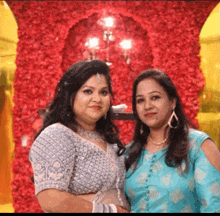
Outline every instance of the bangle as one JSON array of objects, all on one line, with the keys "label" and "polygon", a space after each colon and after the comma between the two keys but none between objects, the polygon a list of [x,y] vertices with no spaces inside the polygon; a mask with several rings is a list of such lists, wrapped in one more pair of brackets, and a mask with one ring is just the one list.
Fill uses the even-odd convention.
[{"label": "bangle", "polygon": [[111,213],[117,213],[117,209],[116,205],[112,204],[109,204],[110,210],[111,208]]},{"label": "bangle", "polygon": [[103,204],[97,203],[93,201],[92,203],[93,203],[92,213],[103,213],[104,208]]},{"label": "bangle", "polygon": [[92,213],[117,213],[117,208],[114,204],[110,204],[106,205],[106,204],[97,203],[93,201],[92,203],[93,203]]}]

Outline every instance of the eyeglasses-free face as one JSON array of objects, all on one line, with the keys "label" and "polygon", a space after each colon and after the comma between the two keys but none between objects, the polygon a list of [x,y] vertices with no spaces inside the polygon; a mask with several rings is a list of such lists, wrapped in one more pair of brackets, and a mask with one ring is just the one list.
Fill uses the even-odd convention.
[{"label": "eyeglasses-free face", "polygon": [[136,97],[136,107],[137,113],[142,122],[144,123],[150,128],[158,129],[163,127],[168,124],[167,123],[172,113],[172,110],[175,108],[176,102],[175,100],[170,100],[167,95],[167,94],[161,86],[153,79],[148,78],[150,79],[145,79],[140,82],[137,86]]},{"label": "eyeglasses-free face", "polygon": [[105,76],[101,74],[97,74],[99,75],[94,75],[89,78],[78,91],[75,98],[73,107],[73,111],[75,115],[75,119],[78,124],[86,129],[87,126],[92,126],[94,127],[97,121],[103,116],[107,113],[110,107],[110,99],[111,93],[110,95],[109,89]]}]

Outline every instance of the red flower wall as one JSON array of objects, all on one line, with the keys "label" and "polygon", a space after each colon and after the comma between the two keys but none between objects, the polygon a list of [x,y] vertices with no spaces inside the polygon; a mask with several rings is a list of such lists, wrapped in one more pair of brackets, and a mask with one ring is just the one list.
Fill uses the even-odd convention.
[{"label": "red flower wall", "polygon": [[[86,50],[84,45],[88,37],[102,37],[103,27],[99,24],[99,20],[111,14],[116,20],[114,31],[115,40],[109,45],[111,66],[110,65],[114,96],[114,105],[124,103],[128,105],[127,112],[131,111],[131,104],[132,84],[136,76],[142,71],[151,67],[162,69],[170,76],[177,88],[186,114],[193,123],[198,126],[198,122],[195,118],[198,112],[199,106],[198,94],[206,83],[199,67],[200,62],[199,53],[199,33],[207,17],[218,2],[212,1],[97,1],[7,1],[18,23],[18,35],[19,39],[17,51],[15,79],[14,83],[15,93],[14,100],[15,106],[13,112],[13,126],[15,146],[15,156],[12,169],[14,176],[12,183],[13,205],[16,212],[42,212],[34,193],[34,186],[29,177],[33,175],[28,155],[39,120],[38,109],[43,109],[53,96],[53,92],[58,81],[66,69],[75,62],[83,59]],[[121,140],[126,144],[132,139],[133,125],[132,121],[115,121],[120,129]],[[131,52],[131,64],[126,64],[122,55],[122,51],[118,45],[121,39],[132,39],[133,45]],[[29,141],[27,147],[21,146],[21,140],[23,135],[29,136]],[[102,49],[105,45],[101,42],[98,58],[105,60],[105,53]]]}]

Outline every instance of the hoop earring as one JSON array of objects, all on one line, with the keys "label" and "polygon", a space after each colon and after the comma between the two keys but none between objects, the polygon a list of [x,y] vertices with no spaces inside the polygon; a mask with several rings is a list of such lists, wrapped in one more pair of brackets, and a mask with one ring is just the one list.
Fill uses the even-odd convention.
[{"label": "hoop earring", "polygon": [[[176,129],[178,125],[178,119],[177,114],[176,116],[174,109],[172,113],[172,114],[169,120],[168,121],[168,126],[171,128]],[[173,118],[173,116],[176,121],[176,126],[172,126],[172,123],[171,125]]]},{"label": "hoop earring", "polygon": [[141,124],[140,130],[140,134],[143,135],[143,124]]}]

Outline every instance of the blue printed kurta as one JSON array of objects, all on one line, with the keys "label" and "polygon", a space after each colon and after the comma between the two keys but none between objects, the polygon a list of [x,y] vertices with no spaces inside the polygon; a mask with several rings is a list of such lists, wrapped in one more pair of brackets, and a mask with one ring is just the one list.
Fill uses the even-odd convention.
[{"label": "blue printed kurta", "polygon": [[[181,170],[178,168],[168,167],[165,162],[165,155],[167,147],[155,153],[150,153],[147,149],[143,149],[141,157],[137,166],[133,173],[134,165],[127,171],[126,177],[125,192],[131,205],[131,212],[168,212],[172,213],[185,212],[220,212],[220,173],[209,161],[201,149],[202,142],[209,137],[206,133],[192,129],[190,129],[189,138],[191,147],[188,154],[189,164],[188,173],[181,174]],[[182,165],[184,169],[184,163]]]}]

